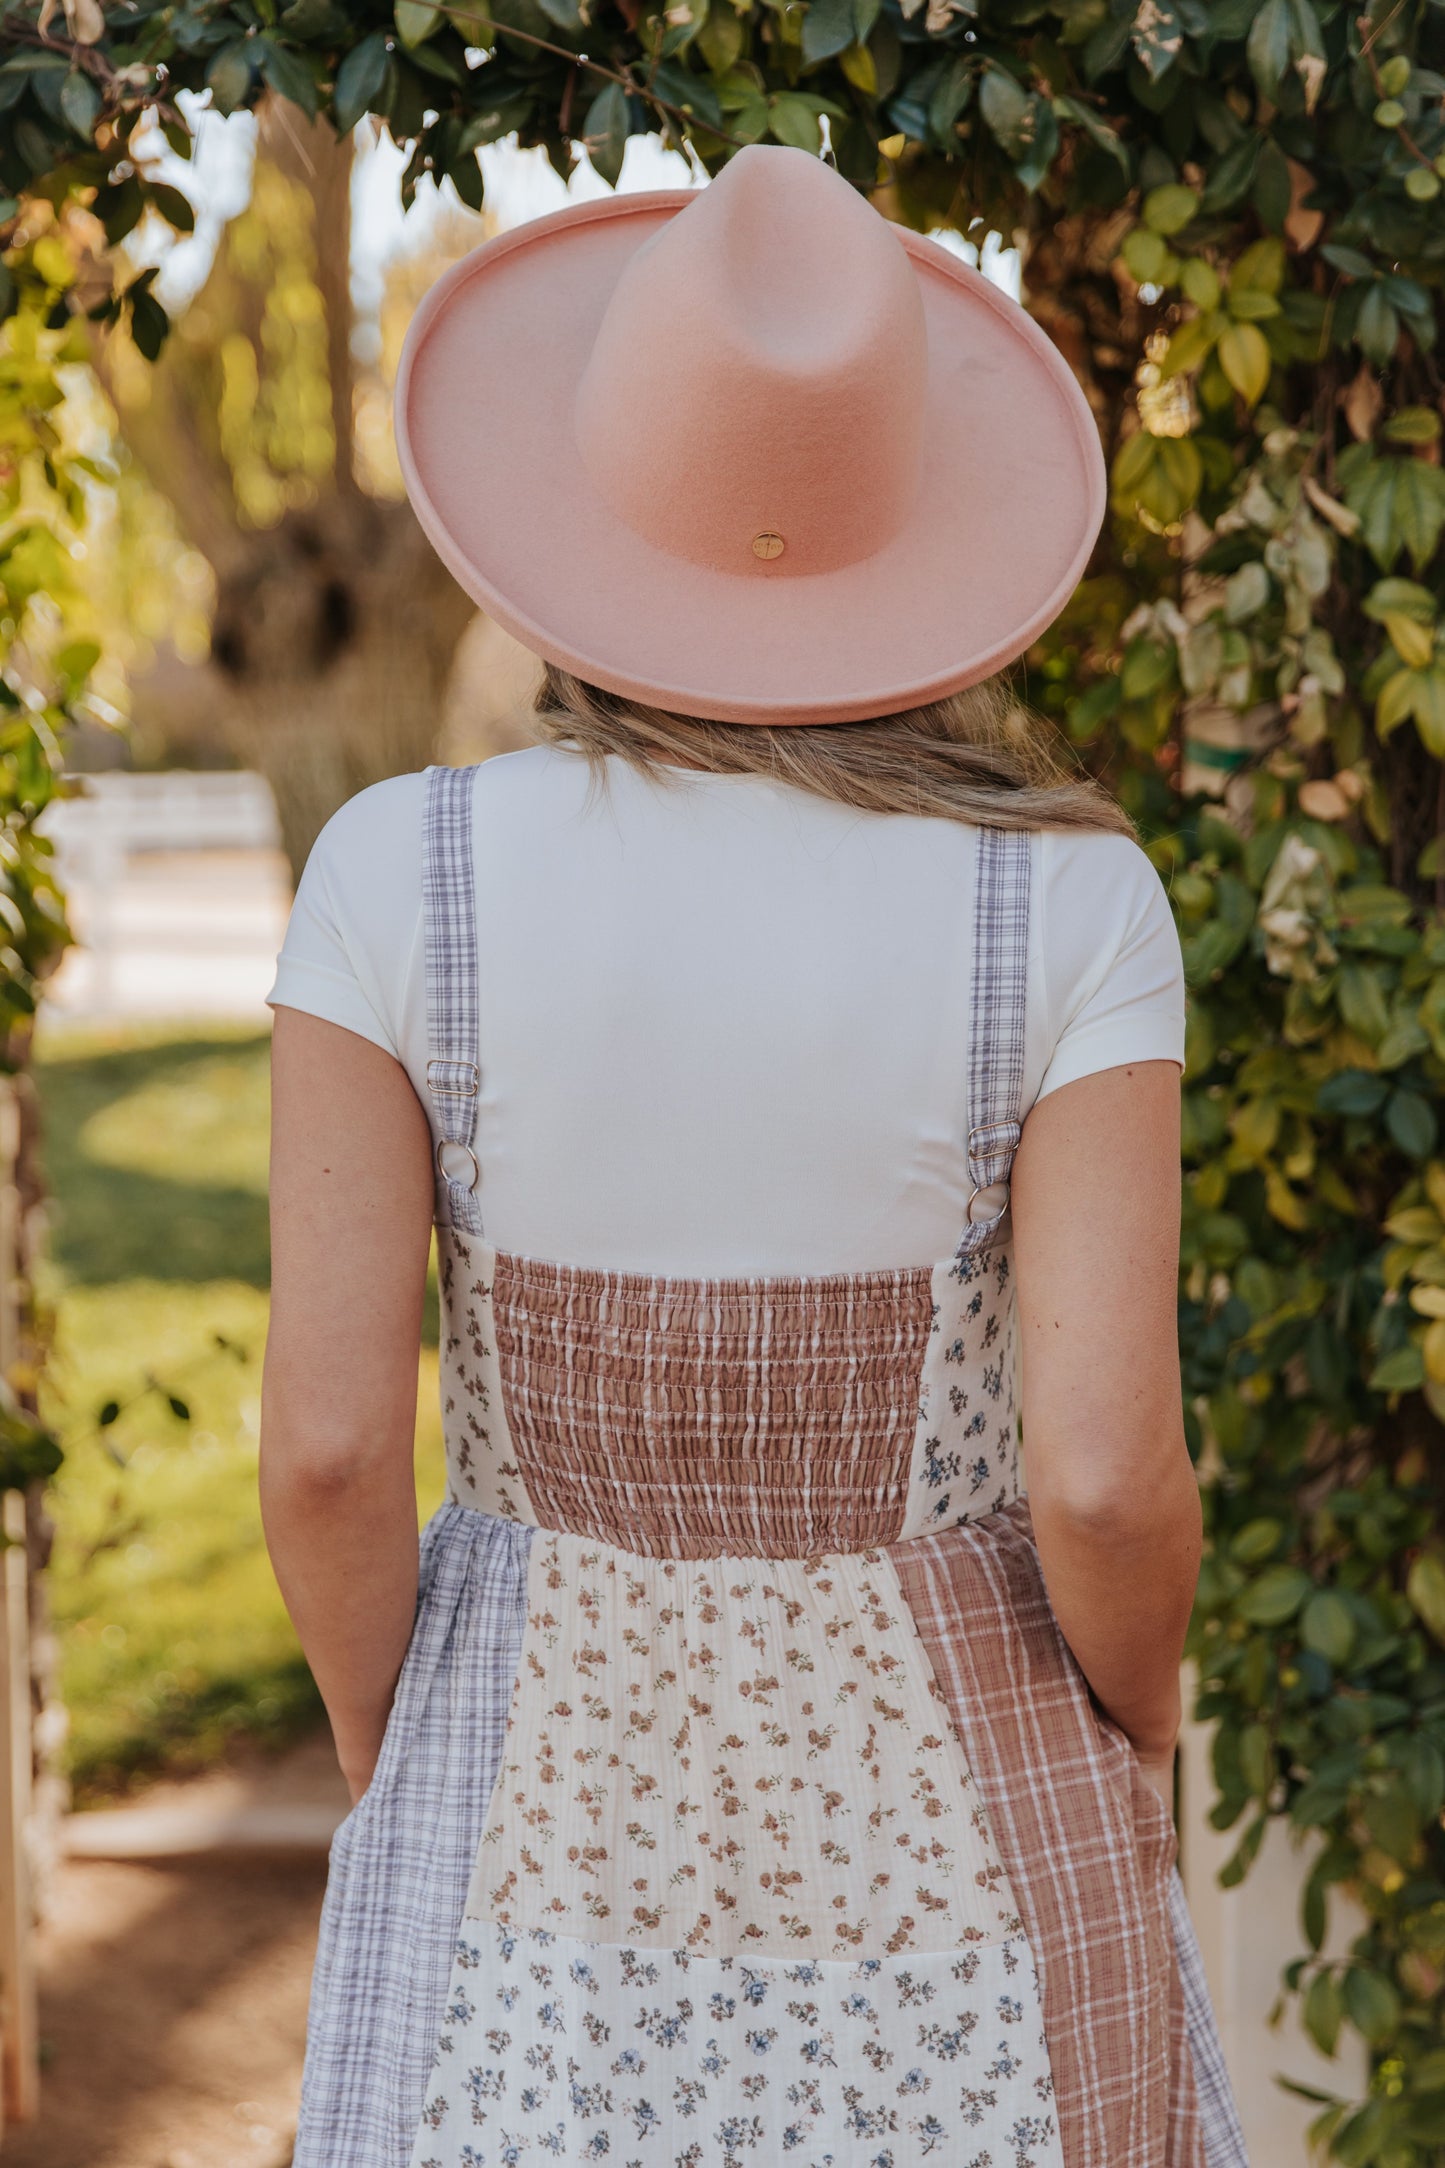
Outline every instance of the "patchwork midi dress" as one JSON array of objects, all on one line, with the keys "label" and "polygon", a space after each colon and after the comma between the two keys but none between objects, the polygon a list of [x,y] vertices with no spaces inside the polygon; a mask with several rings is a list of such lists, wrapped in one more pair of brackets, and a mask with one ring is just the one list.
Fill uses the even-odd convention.
[{"label": "patchwork midi dress", "polygon": [[1020,1119],[1031,834],[984,827],[977,858],[969,1081],[970,1212],[953,1255],[914,1269],[695,1279],[575,1266],[497,1249],[486,1239],[473,1148],[481,1056],[470,816],[472,770],[430,769],[425,784],[423,908],[438,1213],[446,1499],[422,1532],[417,1616],[373,1781],[334,1838],[313,1987],[295,2168],[915,2168],[1245,2168],[1245,2152],[1180,1878],[1173,1822],[1124,1734],[1098,1706],[1055,1621],[1039,1564],[1019,1462],[1009,1175]]}]

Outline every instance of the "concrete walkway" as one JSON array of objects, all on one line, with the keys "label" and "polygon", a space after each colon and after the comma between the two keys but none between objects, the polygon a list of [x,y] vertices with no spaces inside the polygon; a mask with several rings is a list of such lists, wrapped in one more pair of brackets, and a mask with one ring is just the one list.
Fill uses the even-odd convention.
[{"label": "concrete walkway", "polygon": [[66,1858],[109,1861],[174,1860],[208,1856],[264,1862],[279,1859],[325,1859],[336,1826],[348,1810],[349,1798],[326,1731],[270,1761],[249,1755],[225,1768],[188,1779],[153,1783],[131,1804],[69,1815],[62,1828],[62,1848]]},{"label": "concrete walkway", "polygon": [[304,2052],[306,2008],[330,1835],[350,1803],[325,1732],[278,1757],[243,1752],[224,1770],[153,1786],[130,1805],[68,1817],[50,1911],[37,1939],[41,1986],[42,2110],[38,2123],[7,2129],[1,2149],[5,2168],[288,2168]]}]

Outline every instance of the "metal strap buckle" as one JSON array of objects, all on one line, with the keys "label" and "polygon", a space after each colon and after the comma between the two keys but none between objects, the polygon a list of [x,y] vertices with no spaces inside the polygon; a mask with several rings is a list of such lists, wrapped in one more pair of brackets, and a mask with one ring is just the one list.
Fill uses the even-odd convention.
[{"label": "metal strap buckle", "polygon": [[[426,1064],[426,1079],[429,1090],[436,1096],[471,1098],[479,1096],[480,1072],[476,1064],[433,1058]],[[472,1080],[468,1083],[439,1081],[433,1071],[442,1071],[444,1076],[467,1072]]]},{"label": "metal strap buckle", "polygon": [[[977,1125],[968,1132],[967,1148],[970,1158],[992,1155],[997,1152],[1016,1149],[1021,1139],[1021,1124],[1014,1118],[997,1123]],[[976,1139],[987,1139],[981,1150],[976,1145]]]}]

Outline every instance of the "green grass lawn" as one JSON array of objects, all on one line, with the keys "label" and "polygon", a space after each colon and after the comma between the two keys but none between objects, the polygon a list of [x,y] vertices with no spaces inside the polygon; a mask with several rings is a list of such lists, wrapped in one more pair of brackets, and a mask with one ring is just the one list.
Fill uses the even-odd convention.
[{"label": "green grass lawn", "polygon": [[[67,1452],[50,1494],[57,1530],[49,1593],[62,1645],[62,1690],[70,1712],[69,1762],[78,1804],[97,1802],[156,1772],[207,1765],[240,1736],[281,1743],[320,1718],[320,1704],[270,1571],[255,1494],[260,1383],[267,1314],[267,1036],[208,1028],[190,1031],[49,1032],[38,1064],[52,1230],[41,1293],[54,1318],[44,1407]],[[423,1519],[442,1497],[444,1474],[437,1408],[434,1303],[418,1396],[418,1502]]]}]

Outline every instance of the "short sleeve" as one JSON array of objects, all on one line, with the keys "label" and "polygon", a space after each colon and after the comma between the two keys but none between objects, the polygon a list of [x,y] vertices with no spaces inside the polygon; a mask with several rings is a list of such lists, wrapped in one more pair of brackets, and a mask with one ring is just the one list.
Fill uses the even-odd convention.
[{"label": "short sleeve", "polygon": [[1043,831],[1043,962],[1050,1051],[1038,1098],[1084,1075],[1132,1061],[1163,1058],[1185,1065],[1185,981],[1179,937],[1163,881],[1142,848],[1129,836],[1111,831]]},{"label": "short sleeve", "polygon": [[357,1033],[401,1059],[399,1021],[403,1012],[406,980],[420,911],[420,777],[407,775],[374,785],[347,802],[322,829],[310,853],[297,888],[267,1005],[297,1008]]}]

